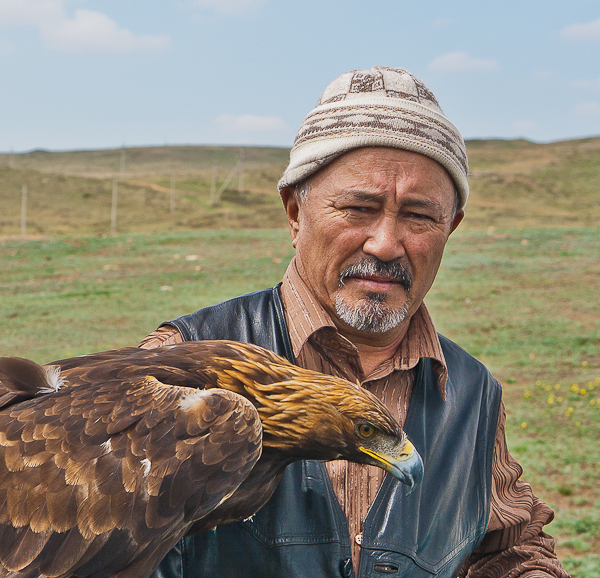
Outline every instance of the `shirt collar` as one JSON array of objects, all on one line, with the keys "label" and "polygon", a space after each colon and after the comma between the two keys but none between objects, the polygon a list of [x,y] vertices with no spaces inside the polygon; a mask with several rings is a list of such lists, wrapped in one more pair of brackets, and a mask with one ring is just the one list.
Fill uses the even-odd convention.
[{"label": "shirt collar", "polygon": [[[281,292],[289,322],[289,329],[294,355],[297,359],[311,336],[316,340],[329,339],[334,334],[339,342],[345,345],[348,350],[356,350],[352,344],[338,333],[334,323],[330,316],[316,299],[300,275],[294,258],[290,263],[284,276]],[[448,375],[447,366],[438,336],[426,306],[423,303],[410,320],[409,327],[394,356],[385,366],[376,371],[372,378],[375,379],[379,377],[378,373],[386,374],[396,370],[408,370],[414,368],[422,357],[432,359],[434,371],[442,398],[446,399],[446,386]]]}]

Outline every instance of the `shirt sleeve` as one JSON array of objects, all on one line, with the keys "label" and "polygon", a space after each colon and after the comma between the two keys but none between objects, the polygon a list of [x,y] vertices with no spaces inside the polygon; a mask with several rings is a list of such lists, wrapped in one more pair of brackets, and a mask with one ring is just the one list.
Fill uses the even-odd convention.
[{"label": "shirt sleeve", "polygon": [[530,485],[520,479],[523,469],[508,452],[505,434],[505,410],[502,404],[496,438],[493,471],[491,511],[486,534],[482,542],[465,564],[459,576],[469,578],[515,578],[519,577],[534,578],[569,578],[554,552],[555,540],[543,531],[543,527],[552,521],[555,512],[534,495]]},{"label": "shirt sleeve", "polygon": [[142,339],[142,340],[138,345],[139,348],[150,349],[162,346],[178,344],[184,341],[179,331],[174,326],[166,325],[160,327]]}]

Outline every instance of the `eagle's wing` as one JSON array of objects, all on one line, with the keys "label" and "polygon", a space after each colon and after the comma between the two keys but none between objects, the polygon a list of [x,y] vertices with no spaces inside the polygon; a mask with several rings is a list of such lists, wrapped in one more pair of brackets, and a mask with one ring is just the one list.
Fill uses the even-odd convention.
[{"label": "eagle's wing", "polygon": [[139,354],[140,349],[136,347],[123,347],[121,348],[104,351],[62,359],[52,362],[52,364],[60,367],[63,371],[73,369],[84,366],[88,367],[89,366],[107,361],[123,359],[123,358],[133,354]]},{"label": "eagle's wing", "polygon": [[[45,366],[46,370],[53,368],[59,369],[61,377],[67,386],[75,386],[97,383],[101,380],[127,380],[145,375],[149,372],[162,382],[186,387],[203,388],[219,387],[220,380],[228,379],[227,390],[243,391],[246,382],[240,374],[240,364],[244,366],[243,372],[250,381],[258,380],[262,383],[273,383],[288,379],[295,375],[296,369],[275,354],[259,347],[231,341],[210,341],[188,342],[151,349],[128,347],[54,361]],[[1,380],[2,360],[7,358],[0,358],[0,382]],[[293,368],[291,373],[285,369]],[[277,367],[278,371],[272,370]]]},{"label": "eagle's wing", "polygon": [[[118,380],[148,375],[149,370],[159,381],[173,385],[198,388],[217,387],[218,377],[213,357],[215,353],[209,345],[219,343],[202,341],[185,343],[174,346],[165,346],[148,350],[134,347],[128,347],[54,361],[46,366],[60,368],[61,375],[67,385],[72,386],[97,383],[100,379],[105,380],[113,379]],[[225,355],[231,352],[232,347],[225,346]]]},{"label": "eagle's wing", "polygon": [[255,407],[239,395],[219,389],[201,390],[166,385],[147,375],[123,381],[113,380],[94,386],[61,388],[58,392],[21,402],[0,412],[0,566],[0,576],[25,576],[35,569],[46,575],[67,576],[77,567],[79,577],[92,574],[105,565],[111,575],[129,564],[129,569],[119,576],[143,576],[149,573],[194,521],[204,516],[235,490],[248,474],[260,456],[262,430]]}]

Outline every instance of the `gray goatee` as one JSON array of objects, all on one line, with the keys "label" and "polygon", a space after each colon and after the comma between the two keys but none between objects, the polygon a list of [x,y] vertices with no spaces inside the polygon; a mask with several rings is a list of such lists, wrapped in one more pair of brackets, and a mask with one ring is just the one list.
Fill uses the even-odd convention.
[{"label": "gray goatee", "polygon": [[[388,296],[384,293],[371,292],[357,302],[348,302],[339,292],[335,298],[335,307],[337,315],[346,323],[357,330],[372,333],[384,333],[400,325],[406,317],[410,303],[409,298],[402,307],[396,308],[389,307],[386,302]],[[384,276],[393,281],[401,283],[409,294],[412,283],[412,276],[409,270],[397,260],[386,262],[382,261],[375,257],[367,257],[349,266],[340,273],[339,288],[343,287],[346,279],[355,276]]]}]

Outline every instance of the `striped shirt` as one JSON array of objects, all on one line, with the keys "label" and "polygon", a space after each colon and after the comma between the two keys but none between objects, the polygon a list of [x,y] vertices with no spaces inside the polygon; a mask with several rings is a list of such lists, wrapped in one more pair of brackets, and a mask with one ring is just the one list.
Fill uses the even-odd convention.
[{"label": "striped shirt", "polygon": [[[316,300],[300,276],[293,259],[284,276],[281,292],[296,363],[302,367],[345,378],[366,388],[383,401],[400,423],[404,422],[409,407],[417,364],[421,358],[431,358],[441,394],[444,399],[448,373],[440,343],[432,321],[424,304],[413,315],[406,333],[394,355],[368,375],[364,375],[357,348],[338,331],[329,315]],[[471,578],[497,578],[527,574],[528,578],[548,577],[568,577],[554,554],[554,540],[542,531],[543,526],[553,519],[553,511],[533,494],[530,485],[520,480],[522,469],[508,452],[504,430],[506,413],[502,407],[497,432],[494,459],[491,512],[486,535],[481,545],[468,561],[461,575]],[[348,520],[354,567],[359,568],[362,525],[385,474],[381,468],[341,461],[327,462],[327,468],[337,499]],[[165,326],[148,335],[141,343],[141,347],[148,348],[180,342],[182,338],[175,327]]]}]

